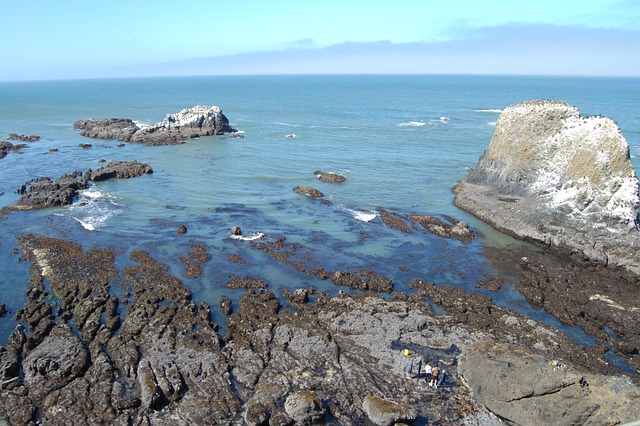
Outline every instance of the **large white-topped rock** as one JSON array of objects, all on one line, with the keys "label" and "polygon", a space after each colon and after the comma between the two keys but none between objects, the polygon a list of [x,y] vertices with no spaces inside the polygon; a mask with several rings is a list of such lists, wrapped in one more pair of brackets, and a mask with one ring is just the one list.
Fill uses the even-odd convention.
[{"label": "large white-topped rock", "polygon": [[562,101],[537,100],[514,104],[504,110],[498,120],[493,138],[474,169],[454,189],[457,205],[502,230],[521,238],[541,241],[548,244],[584,253],[590,259],[621,266],[640,274],[639,234],[636,228],[640,200],[638,194],[639,185],[635,170],[630,160],[628,144],[614,121],[602,116],[582,117],[577,108]]}]

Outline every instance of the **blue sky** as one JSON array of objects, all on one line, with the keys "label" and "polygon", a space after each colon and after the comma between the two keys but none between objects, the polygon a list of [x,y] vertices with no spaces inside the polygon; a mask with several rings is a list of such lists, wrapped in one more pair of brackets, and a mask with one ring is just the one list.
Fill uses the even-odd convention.
[{"label": "blue sky", "polygon": [[640,0],[510,0],[395,0],[318,0],[237,0],[230,2],[207,0],[172,1],[114,0],[99,2],[83,0],[0,0],[2,15],[0,81],[18,80],[166,75],[329,73],[417,73],[583,75],[594,76],[640,76]]}]

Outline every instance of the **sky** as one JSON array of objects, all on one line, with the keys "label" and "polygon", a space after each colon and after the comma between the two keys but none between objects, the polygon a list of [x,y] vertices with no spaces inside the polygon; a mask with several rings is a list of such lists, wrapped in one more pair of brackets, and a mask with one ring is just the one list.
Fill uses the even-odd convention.
[{"label": "sky", "polygon": [[482,74],[601,76],[640,76],[640,0],[384,0],[237,0],[224,2],[213,0],[164,1],[128,0],[91,1],[85,0],[0,0],[2,23],[0,34],[0,81],[184,75],[365,73]]}]

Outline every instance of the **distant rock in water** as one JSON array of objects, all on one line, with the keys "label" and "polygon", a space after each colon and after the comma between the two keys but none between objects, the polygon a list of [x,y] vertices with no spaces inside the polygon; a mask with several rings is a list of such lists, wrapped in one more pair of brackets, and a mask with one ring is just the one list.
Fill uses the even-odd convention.
[{"label": "distant rock in water", "polygon": [[235,132],[236,130],[230,127],[228,119],[217,106],[197,105],[191,108],[184,109],[177,113],[167,115],[165,119],[155,124],[140,127],[132,119],[115,118],[103,119],[81,120],[74,123],[74,127],[80,130],[80,135],[92,138],[140,143],[148,145],[158,145],[181,144],[187,139]]},{"label": "distant rock in water", "polygon": [[493,138],[474,169],[454,187],[456,205],[501,230],[523,239],[539,241],[572,253],[581,253],[590,259],[610,265],[621,266],[640,275],[640,234],[636,228],[639,203],[639,182],[630,159],[628,144],[614,121],[601,116],[582,117],[577,108],[562,101],[539,100],[514,104],[506,108],[499,117]]},{"label": "distant rock in water", "polygon": [[333,173],[318,171],[314,171],[314,175],[321,181],[331,183],[343,183],[346,181],[346,177]]}]

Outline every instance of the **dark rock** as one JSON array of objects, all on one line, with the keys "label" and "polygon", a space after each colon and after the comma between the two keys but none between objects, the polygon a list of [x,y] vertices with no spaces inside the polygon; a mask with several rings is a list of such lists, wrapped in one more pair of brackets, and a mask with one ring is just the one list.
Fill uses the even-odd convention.
[{"label": "dark rock", "polygon": [[74,123],[74,128],[79,129],[82,136],[96,139],[130,141],[133,134],[137,132],[139,128],[131,119],[124,119],[112,118],[110,119],[86,120],[80,120]]},{"label": "dark rock", "polygon": [[186,234],[187,232],[187,227],[184,225],[180,225],[182,226],[178,227],[178,233],[181,234]]},{"label": "dark rock", "polygon": [[344,176],[332,173],[319,171],[315,171],[314,173],[318,178],[321,181],[329,183],[343,183],[347,180]]},{"label": "dark rock", "polygon": [[340,271],[335,272],[330,278],[333,283],[337,285],[346,286],[356,289],[390,293],[393,289],[393,283],[391,279],[382,276],[371,270],[362,270],[355,273]]},{"label": "dark rock", "polygon": [[43,208],[56,207],[70,205],[78,195],[78,191],[88,187],[86,177],[82,177],[80,172],[73,173],[64,175],[54,181],[46,177],[37,179],[22,186],[18,189],[18,193],[23,196],[11,206],[9,206],[9,210],[33,210]]},{"label": "dark rock", "polygon": [[260,404],[254,403],[249,403],[245,412],[243,416],[245,423],[249,426],[267,426],[269,418],[265,410],[265,407]]},{"label": "dark rock", "polygon": [[238,226],[233,226],[231,229],[231,235],[239,236],[242,235],[242,232],[240,227]]},{"label": "dark rock", "polygon": [[310,186],[306,186],[302,185],[304,186],[297,186],[293,188],[293,191],[297,193],[298,194],[306,196],[310,198],[320,198],[324,197],[324,194],[318,190]]},{"label": "dark rock", "polygon": [[247,262],[245,259],[237,255],[233,254],[229,256],[229,260],[234,263],[242,264],[246,264]]},{"label": "dark rock", "polygon": [[0,303],[0,318],[2,318],[6,316],[8,312],[5,305],[6,304]]},{"label": "dark rock", "polygon": [[38,401],[42,401],[53,391],[62,388],[84,373],[90,365],[90,357],[85,347],[79,339],[72,333],[70,328],[66,326],[53,327],[52,333],[27,355],[23,362],[24,382],[29,389],[29,397]]},{"label": "dark rock", "polygon": [[21,186],[17,191],[22,197],[12,205],[2,209],[3,213],[16,210],[33,210],[52,207],[58,207],[72,204],[78,196],[80,190],[87,189],[89,180],[100,181],[112,178],[129,178],[152,173],[152,169],[149,165],[135,161],[126,162],[120,161],[111,163],[95,171],[88,169],[84,176],[80,170],[62,176],[54,181],[47,177],[35,179]]},{"label": "dark rock", "polygon": [[220,300],[220,307],[224,315],[227,316],[231,314],[232,312],[232,303],[231,299],[227,298],[224,298]]},{"label": "dark rock", "polygon": [[140,163],[135,160],[133,161],[119,161],[111,162],[106,166],[102,167],[95,171],[91,171],[89,179],[93,181],[102,181],[114,178],[130,178],[153,173],[153,170],[151,166],[145,163]]},{"label": "dark rock", "polygon": [[268,287],[268,284],[263,280],[250,276],[241,277],[239,276],[233,276],[230,281],[227,285],[228,288],[261,288],[263,289]]},{"label": "dark rock", "polygon": [[405,233],[412,233],[411,229],[407,223],[407,218],[397,213],[385,210],[381,210],[379,213],[382,220],[386,225],[390,227],[398,230]]},{"label": "dark rock", "polygon": [[29,135],[29,136],[22,134],[11,133],[9,136],[9,140],[15,140],[25,142],[35,142],[40,141],[41,137],[37,135]]}]

